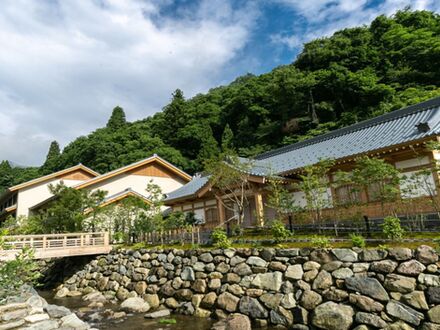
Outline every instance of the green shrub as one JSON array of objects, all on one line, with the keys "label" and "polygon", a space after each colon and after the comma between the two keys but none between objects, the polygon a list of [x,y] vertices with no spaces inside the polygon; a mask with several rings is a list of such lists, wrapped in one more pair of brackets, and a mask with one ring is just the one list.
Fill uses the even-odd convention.
[{"label": "green shrub", "polygon": [[436,248],[437,253],[439,253],[440,255],[440,238],[434,238],[433,241],[436,245],[435,250]]},{"label": "green shrub", "polygon": [[389,239],[393,239],[398,240],[402,239],[405,232],[405,230],[401,227],[400,220],[400,219],[396,217],[389,216],[384,219],[384,222],[382,226],[383,228],[383,234]]},{"label": "green shrub", "polygon": [[274,220],[271,225],[271,231],[273,238],[277,244],[281,243],[287,240],[291,235],[290,231],[286,229],[284,223],[279,220]]},{"label": "green shrub", "polygon": [[315,236],[311,239],[311,243],[313,247],[320,248],[330,248],[331,246],[329,238],[328,238],[324,236]]},{"label": "green shrub", "polygon": [[228,238],[226,233],[223,229],[219,228],[216,228],[212,231],[211,236],[212,242],[215,247],[220,248],[227,248],[231,247],[232,243],[230,239]]},{"label": "green shrub", "polygon": [[353,247],[365,248],[366,244],[364,237],[362,235],[352,234],[350,236],[352,243]]}]

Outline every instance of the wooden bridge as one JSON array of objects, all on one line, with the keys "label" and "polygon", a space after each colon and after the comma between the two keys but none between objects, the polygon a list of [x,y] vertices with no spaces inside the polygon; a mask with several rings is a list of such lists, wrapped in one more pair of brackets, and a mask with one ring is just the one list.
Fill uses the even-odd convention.
[{"label": "wooden bridge", "polygon": [[105,254],[109,253],[112,248],[109,242],[109,234],[106,232],[99,232],[95,233],[79,233],[57,234],[33,235],[3,236],[3,241],[4,249],[0,249],[0,260],[12,260],[25,247],[29,247],[35,251],[34,258],[39,259],[88,255]]}]

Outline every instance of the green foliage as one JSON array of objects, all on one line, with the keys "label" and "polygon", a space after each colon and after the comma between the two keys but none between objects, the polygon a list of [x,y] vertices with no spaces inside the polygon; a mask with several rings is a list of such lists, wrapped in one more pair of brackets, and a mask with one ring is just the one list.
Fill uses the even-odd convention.
[{"label": "green foliage", "polygon": [[124,110],[120,107],[118,106],[113,109],[111,116],[108,121],[106,127],[111,130],[117,130],[123,127],[126,123],[126,116]]},{"label": "green foliage", "polygon": [[304,193],[306,202],[305,210],[313,214],[313,223],[315,224],[321,225],[322,217],[322,210],[325,208],[330,206],[330,201],[328,193],[329,182],[328,175],[330,169],[334,162],[332,160],[324,159],[317,164],[305,167],[303,173],[299,175],[301,181],[295,185],[296,188]]},{"label": "green foliage", "polygon": [[389,216],[384,219],[384,222],[382,226],[383,232],[384,235],[389,239],[398,240],[402,239],[405,232],[405,230],[401,227],[400,220],[400,219],[396,217]]},{"label": "green foliage", "polygon": [[232,153],[228,154],[223,153],[218,157],[210,159],[205,163],[206,169],[206,173],[210,175],[209,180],[213,188],[213,192],[218,196],[224,207],[232,211],[237,210],[238,214],[237,225],[241,226],[244,220],[244,210],[249,203],[247,199],[247,192],[251,186],[248,180],[250,170],[252,167],[252,161],[247,159],[240,158]]},{"label": "green foliage", "polygon": [[60,154],[60,147],[57,141],[52,141],[50,145],[48,153],[46,157],[46,159],[43,165],[41,166],[40,171],[42,175],[46,175],[51,173],[55,171],[59,168]]},{"label": "green foliage", "polygon": [[[267,73],[258,76],[250,74],[240,77],[230,84],[212,89],[187,100],[179,88],[174,92],[170,101],[161,111],[150,117],[131,123],[126,122],[122,109],[117,106],[107,126],[88,135],[80,137],[64,148],[59,161],[59,170],[80,162],[102,173],[118,168],[156,153],[185,170],[193,173],[203,169],[205,159],[218,152],[219,147],[232,146],[240,155],[252,157],[261,152],[298,141],[440,95],[440,16],[434,12],[402,10],[389,17],[380,15],[368,26],[349,28],[335,32],[332,36],[309,41],[292,64],[281,66]],[[15,169],[4,177],[0,168],[0,189],[24,181],[36,173],[31,169]]]},{"label": "green foliage", "polygon": [[382,205],[386,202],[389,202],[395,200],[399,194],[400,172],[392,165],[387,163],[382,159],[363,157],[356,162],[356,167],[353,171],[353,182],[358,186],[362,188],[368,196],[370,201],[380,201]]},{"label": "green foliage", "polygon": [[[34,250],[27,248],[23,248],[16,256],[13,260],[1,262],[0,265],[0,301],[5,298],[12,295],[16,292],[25,284],[34,284],[41,275],[37,270],[37,263],[33,260]],[[3,229],[0,233],[0,254],[4,246],[3,236],[9,233]]]},{"label": "green foliage", "polygon": [[366,244],[365,239],[362,235],[352,234],[350,236],[352,243],[353,247],[365,248]]},{"label": "green foliage", "polygon": [[271,225],[271,233],[273,237],[273,238],[277,244],[284,242],[291,236],[291,231],[287,230],[283,222],[278,220],[274,220]]},{"label": "green foliage", "polygon": [[311,245],[316,248],[320,248],[324,249],[326,248],[330,248],[331,246],[329,238],[322,236],[314,236],[311,240]]},{"label": "green foliage", "polygon": [[435,250],[436,248],[437,253],[440,254],[440,238],[434,238],[433,241],[436,245]]},{"label": "green foliage", "polygon": [[159,323],[162,324],[175,324],[177,323],[176,319],[165,319],[163,318],[159,320]]},{"label": "green foliage", "polygon": [[215,247],[226,249],[224,248],[229,248],[233,245],[232,244],[231,240],[228,238],[226,233],[223,229],[219,228],[216,228],[212,231],[211,236],[212,242]]}]

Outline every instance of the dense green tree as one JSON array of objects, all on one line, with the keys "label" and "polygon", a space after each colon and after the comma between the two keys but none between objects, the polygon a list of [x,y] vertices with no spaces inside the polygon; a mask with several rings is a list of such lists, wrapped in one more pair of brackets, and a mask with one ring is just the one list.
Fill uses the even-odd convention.
[{"label": "dense green tree", "polygon": [[[259,153],[281,146],[299,141],[440,95],[440,15],[427,11],[402,10],[391,16],[379,16],[368,26],[349,28],[335,32],[333,36],[317,39],[305,44],[303,50],[292,64],[281,66],[259,76],[248,74],[238,78],[228,85],[215,88],[186,100],[180,88],[174,92],[170,102],[159,112],[152,116],[136,122],[127,123],[122,108],[115,108],[107,126],[77,139],[63,149],[57,169],[62,169],[80,162],[100,172],[105,172],[152,155],[156,153],[190,173],[202,170],[206,159],[222,148],[224,132],[227,126],[233,132],[232,145],[239,155],[252,157]],[[12,168],[12,179],[3,179],[0,188],[24,181],[36,173],[33,169],[20,169]]]},{"label": "dense green tree", "polygon": [[49,150],[44,163],[40,169],[40,172],[44,175],[51,173],[55,171],[59,168],[60,154],[61,154],[60,149],[59,143],[56,141],[52,141],[50,145]]},{"label": "dense green tree", "polygon": [[122,128],[126,123],[126,116],[124,110],[120,107],[118,106],[113,109],[111,116],[108,121],[106,127],[111,130],[116,130]]}]

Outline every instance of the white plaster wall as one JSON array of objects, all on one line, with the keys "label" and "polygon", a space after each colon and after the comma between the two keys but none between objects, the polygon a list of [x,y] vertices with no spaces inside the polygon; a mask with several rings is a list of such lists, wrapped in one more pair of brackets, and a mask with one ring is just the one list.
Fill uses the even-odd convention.
[{"label": "white plaster wall", "polygon": [[159,177],[152,177],[129,174],[123,173],[107,180],[104,180],[93,185],[89,187],[92,191],[99,190],[107,191],[109,196],[116,194],[128,188],[130,188],[135,191],[143,195],[147,195],[146,191],[148,183],[152,180],[153,183],[158,185],[161,189],[164,194],[175,190],[182,186],[182,183],[176,180],[171,178]]},{"label": "white plaster wall", "polygon": [[400,174],[401,179],[400,186],[401,194],[402,198],[412,198],[425,196],[436,195],[435,182],[432,173],[426,175],[424,174],[420,174],[420,171],[411,171]]},{"label": "white plaster wall", "polygon": [[80,180],[66,180],[54,179],[35,185],[25,188],[18,190],[17,209],[17,216],[29,216],[29,208],[51,197],[52,195],[49,190],[49,185],[51,184],[55,186],[62,181],[66,186],[70,187],[78,184],[84,181]]},{"label": "white plaster wall", "polygon": [[430,162],[429,158],[428,156],[424,156],[422,157],[414,158],[406,160],[396,162],[395,165],[395,166],[397,169],[401,169],[419,166],[429,164]]},{"label": "white plaster wall", "polygon": [[[293,199],[293,205],[299,207],[303,208],[307,206],[307,202],[306,200],[305,193],[301,191],[297,191],[292,193]],[[327,187],[327,191],[322,194],[322,196],[324,203],[324,208],[329,208],[333,207],[332,196],[331,189]]]}]

